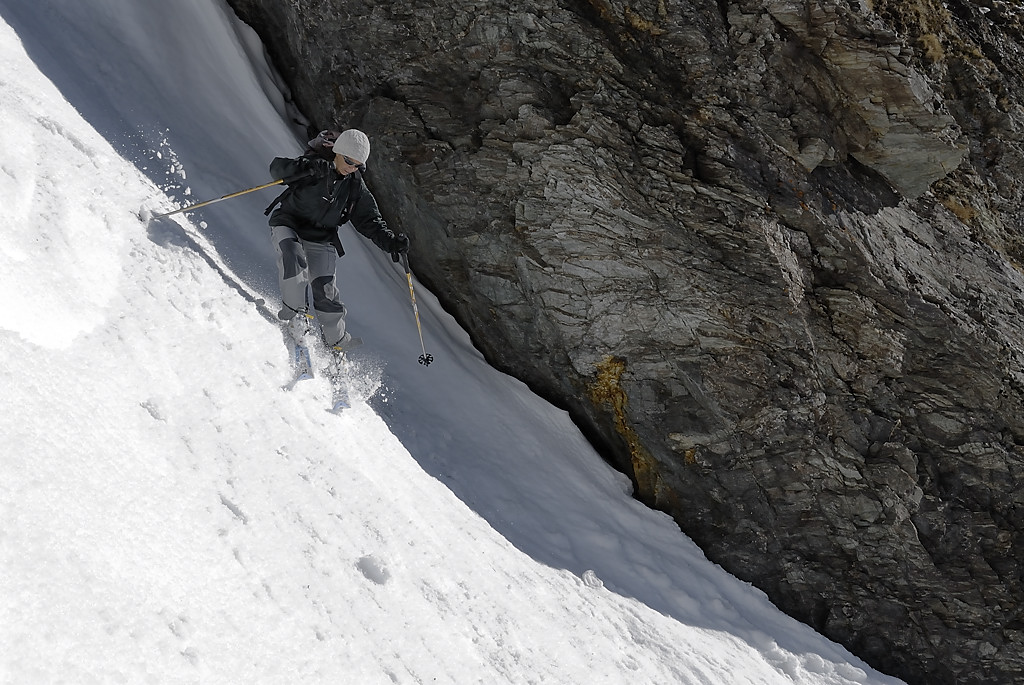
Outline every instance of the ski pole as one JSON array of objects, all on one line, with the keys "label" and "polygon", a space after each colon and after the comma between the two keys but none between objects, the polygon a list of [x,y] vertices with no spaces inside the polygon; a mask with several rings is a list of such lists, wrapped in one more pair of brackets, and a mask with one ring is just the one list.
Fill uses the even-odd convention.
[{"label": "ski pole", "polygon": [[218,198],[197,203],[165,213],[153,216],[149,219],[153,220],[164,218],[176,214],[192,210],[226,200],[256,191],[277,185],[285,184],[286,185],[310,176],[310,171],[287,178],[282,179],[222,196]]},{"label": "ski pole", "polygon": [[403,253],[401,259],[407,278],[412,306],[418,331],[420,340],[422,353],[418,360],[421,365],[428,366],[433,360],[433,356],[425,352],[422,329],[414,291],[412,277],[407,254]]}]

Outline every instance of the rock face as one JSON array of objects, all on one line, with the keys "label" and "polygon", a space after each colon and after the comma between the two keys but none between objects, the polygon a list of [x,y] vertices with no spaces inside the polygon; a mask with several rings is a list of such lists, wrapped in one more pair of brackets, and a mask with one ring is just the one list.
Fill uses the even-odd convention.
[{"label": "rock face", "polygon": [[1022,18],[1014,4],[997,0],[693,0],[468,1],[231,0],[237,12],[262,34],[303,111],[318,125],[358,126],[374,139],[368,179],[391,223],[412,235],[415,271],[457,316],[491,360],[570,412],[612,462],[634,477],[638,498],[671,514],[712,560],[761,588],[781,607],[881,669],[916,685],[1024,683],[1024,295],[1021,195],[1024,190]]}]

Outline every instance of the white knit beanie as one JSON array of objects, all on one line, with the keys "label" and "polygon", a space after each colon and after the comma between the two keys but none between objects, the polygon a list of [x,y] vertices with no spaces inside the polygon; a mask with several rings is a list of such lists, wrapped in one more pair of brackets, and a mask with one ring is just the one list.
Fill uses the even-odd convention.
[{"label": "white knit beanie", "polygon": [[336,154],[340,154],[365,164],[369,156],[370,150],[370,143],[368,137],[361,131],[354,129],[348,129],[341,133],[333,146],[333,150]]}]

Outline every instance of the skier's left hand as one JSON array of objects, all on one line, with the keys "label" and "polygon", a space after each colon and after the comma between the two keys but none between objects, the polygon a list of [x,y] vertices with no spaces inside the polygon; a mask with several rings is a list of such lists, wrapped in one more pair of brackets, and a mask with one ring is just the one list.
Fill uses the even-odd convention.
[{"label": "skier's left hand", "polygon": [[397,233],[394,238],[394,243],[391,251],[401,254],[408,252],[410,245],[410,239],[403,233]]},{"label": "skier's left hand", "polygon": [[400,259],[400,255],[407,253],[410,245],[409,237],[402,233],[397,233],[393,238],[389,251],[394,262],[398,262]]}]

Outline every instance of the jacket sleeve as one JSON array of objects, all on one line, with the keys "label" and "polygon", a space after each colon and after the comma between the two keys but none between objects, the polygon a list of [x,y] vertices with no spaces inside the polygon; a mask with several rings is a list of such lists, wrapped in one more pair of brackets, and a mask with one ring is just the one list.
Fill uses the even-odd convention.
[{"label": "jacket sleeve", "polygon": [[330,163],[325,160],[313,159],[305,157],[291,158],[277,157],[270,163],[270,172],[273,180],[289,179],[297,176],[301,178],[314,177],[320,177],[327,174],[330,169]]},{"label": "jacket sleeve", "polygon": [[298,174],[305,170],[301,164],[302,160],[281,157],[277,157],[271,163],[269,168],[271,176],[275,180],[279,180],[293,176]]},{"label": "jacket sleeve", "polygon": [[[364,184],[358,201],[353,209],[349,218],[356,230],[362,235],[370,239],[381,251],[392,252],[395,248],[395,237],[393,232],[387,225],[385,221],[381,216],[375,198]],[[359,183],[364,183],[361,178]]]}]

